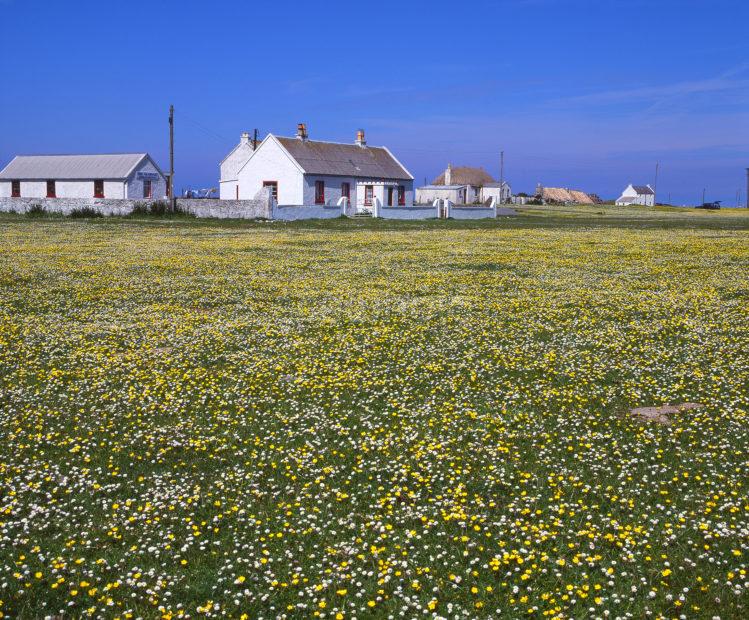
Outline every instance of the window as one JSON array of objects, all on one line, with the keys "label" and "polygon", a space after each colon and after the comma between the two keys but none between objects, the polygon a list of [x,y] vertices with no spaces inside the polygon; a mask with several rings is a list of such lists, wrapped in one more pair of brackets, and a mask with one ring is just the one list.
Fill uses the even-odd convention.
[{"label": "window", "polygon": [[278,181],[263,181],[263,187],[271,187],[271,194],[273,198],[277,203],[278,199]]},{"label": "window", "polygon": [[405,206],[406,202],[406,195],[405,186],[400,185],[399,187],[398,185],[398,204],[401,206]]},{"label": "window", "polygon": [[104,198],[104,180],[94,180],[94,198]]},{"label": "window", "polygon": [[143,198],[152,198],[152,183],[151,179],[144,179],[143,182]]},{"label": "window", "polygon": [[11,197],[21,197],[21,192],[20,181],[18,180],[13,180],[11,183]]},{"label": "window", "polygon": [[55,198],[56,196],[56,185],[54,180],[49,180],[46,182],[47,192],[47,197],[50,198]]},{"label": "window", "polygon": [[315,204],[325,204],[325,190],[324,181],[320,180],[315,181]]},{"label": "window", "polygon": [[387,202],[388,206],[393,206],[394,187],[388,187],[387,190],[388,199]]},{"label": "window", "polygon": [[365,185],[365,191],[364,202],[365,206],[371,206],[373,203],[373,185]]},{"label": "window", "polygon": [[350,199],[350,183],[344,181],[341,185],[341,196]]}]

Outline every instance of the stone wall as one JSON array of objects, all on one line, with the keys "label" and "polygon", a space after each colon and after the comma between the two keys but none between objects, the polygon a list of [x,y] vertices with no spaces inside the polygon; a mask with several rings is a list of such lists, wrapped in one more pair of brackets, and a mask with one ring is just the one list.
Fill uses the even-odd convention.
[{"label": "stone wall", "polygon": [[[75,209],[92,208],[105,216],[125,216],[130,214],[137,205],[143,205],[149,201],[124,199],[66,198],[0,198],[0,212],[26,213],[33,205],[39,205],[49,212],[68,215]],[[270,218],[270,203],[264,198],[260,197],[250,200],[190,199],[178,198],[177,205],[182,211],[201,218],[228,218],[247,219]]]}]

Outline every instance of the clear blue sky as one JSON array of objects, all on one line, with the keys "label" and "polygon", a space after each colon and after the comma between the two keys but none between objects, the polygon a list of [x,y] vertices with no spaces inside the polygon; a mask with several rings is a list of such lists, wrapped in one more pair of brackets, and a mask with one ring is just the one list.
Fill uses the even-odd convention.
[{"label": "clear blue sky", "polygon": [[168,163],[167,112],[170,102],[176,106],[176,188],[217,186],[218,164],[246,128],[292,136],[297,122],[306,121],[312,138],[353,142],[356,128],[365,127],[369,143],[388,145],[420,182],[435,177],[447,164],[483,166],[497,177],[500,149],[506,153],[506,176],[515,191],[531,191],[537,184],[581,188],[613,199],[628,182],[652,183],[656,161],[660,161],[659,199],[694,204],[707,187],[707,197],[734,204],[737,190],[746,188],[744,167],[749,166],[749,1],[740,0],[529,0],[441,2],[257,2],[218,0],[213,2],[0,0],[0,161],[3,165],[16,153],[149,151],[164,167]]}]

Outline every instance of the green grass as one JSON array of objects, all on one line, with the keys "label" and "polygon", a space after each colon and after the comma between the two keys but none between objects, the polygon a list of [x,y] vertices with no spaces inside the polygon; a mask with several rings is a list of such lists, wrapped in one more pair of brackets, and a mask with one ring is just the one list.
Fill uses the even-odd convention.
[{"label": "green grass", "polygon": [[[748,328],[749,217],[746,212],[604,207],[530,207],[496,221],[426,221],[336,220],[281,223],[145,217],[78,219],[0,215],[0,612],[6,617],[91,616],[371,617],[436,615],[440,617],[643,617],[738,618],[747,616],[749,343]],[[703,404],[662,426],[631,418],[630,407],[689,401]]]}]

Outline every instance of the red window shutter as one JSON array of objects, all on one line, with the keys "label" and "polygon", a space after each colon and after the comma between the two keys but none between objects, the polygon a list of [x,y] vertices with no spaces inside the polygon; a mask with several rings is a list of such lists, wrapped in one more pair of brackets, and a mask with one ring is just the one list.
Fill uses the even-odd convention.
[{"label": "red window shutter", "polygon": [[401,207],[405,205],[405,186],[400,185],[402,186],[398,186],[398,203]]},{"label": "red window shutter", "polygon": [[315,182],[315,204],[325,204],[324,189],[324,181],[319,180]]},{"label": "red window shutter", "polygon": [[11,197],[21,197],[21,193],[20,182],[21,181],[16,180],[12,181],[12,186]]}]

